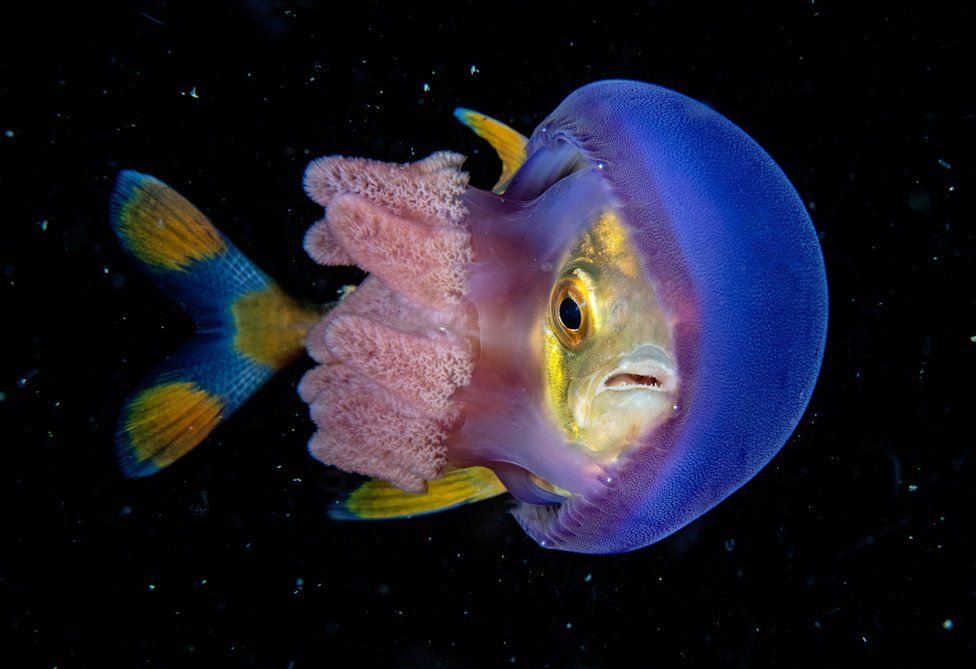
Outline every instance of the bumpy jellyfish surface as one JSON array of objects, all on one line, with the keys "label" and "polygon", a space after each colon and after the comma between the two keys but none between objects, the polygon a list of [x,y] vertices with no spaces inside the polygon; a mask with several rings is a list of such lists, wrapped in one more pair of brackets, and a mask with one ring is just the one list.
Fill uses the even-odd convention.
[{"label": "bumpy jellyfish surface", "polygon": [[317,364],[299,386],[317,427],[309,448],[319,460],[417,493],[453,468],[488,466],[520,502],[515,515],[527,533],[543,546],[583,552],[617,552],[641,547],[670,534],[735,491],[777,452],[797,424],[810,396],[822,356],[826,321],[826,288],[820,247],[804,206],[776,164],[744,132],[709,108],[674,92],[637,82],[600,82],[575,91],[539,126],[525,145],[525,161],[499,194],[470,187],[458,154],[439,153],[409,166],[330,156],[313,162],[306,172],[305,189],[326,213],[308,232],[304,246],[312,258],[325,265],[357,265],[369,275],[311,330],[306,345]]},{"label": "bumpy jellyfish surface", "polygon": [[470,382],[477,352],[476,318],[463,300],[466,269],[471,260],[470,234],[461,224],[465,211],[460,199],[468,180],[459,169],[462,156],[442,152],[412,165],[396,165],[356,159],[326,158],[314,162],[306,172],[306,188],[311,197],[326,208],[327,215],[307,232],[304,246],[312,258],[323,264],[356,264],[370,275],[311,331],[306,342],[309,353],[319,364],[302,379],[298,392],[309,403],[317,429],[309,448],[318,459],[343,469],[381,478],[407,491],[423,492],[427,480],[441,477],[448,463],[445,441],[463,420],[463,407],[451,398],[458,388]]}]

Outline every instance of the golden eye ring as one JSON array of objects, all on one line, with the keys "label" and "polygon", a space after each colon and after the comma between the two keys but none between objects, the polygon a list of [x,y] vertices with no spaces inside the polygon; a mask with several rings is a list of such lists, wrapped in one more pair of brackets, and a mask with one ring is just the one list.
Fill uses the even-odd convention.
[{"label": "golden eye ring", "polygon": [[551,328],[559,340],[566,348],[573,349],[578,348],[585,340],[591,325],[591,306],[586,287],[579,278],[572,276],[560,278],[554,285],[550,299],[550,320]]}]

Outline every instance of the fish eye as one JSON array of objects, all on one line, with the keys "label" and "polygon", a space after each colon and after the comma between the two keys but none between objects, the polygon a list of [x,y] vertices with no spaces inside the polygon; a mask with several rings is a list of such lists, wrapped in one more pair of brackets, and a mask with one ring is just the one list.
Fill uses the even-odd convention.
[{"label": "fish eye", "polygon": [[554,286],[550,300],[550,325],[560,342],[568,348],[575,348],[582,344],[588,333],[591,320],[591,305],[587,297],[588,293],[586,286],[578,276],[567,276],[558,280]]},{"label": "fish eye", "polygon": [[568,296],[561,301],[559,308],[559,319],[563,326],[570,330],[578,330],[582,322],[582,314],[579,305],[572,297]]}]

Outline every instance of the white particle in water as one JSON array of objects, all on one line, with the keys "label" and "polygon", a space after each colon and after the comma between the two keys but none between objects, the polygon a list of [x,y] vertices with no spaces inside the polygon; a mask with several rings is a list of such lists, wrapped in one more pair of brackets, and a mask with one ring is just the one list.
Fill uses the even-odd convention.
[{"label": "white particle in water", "polygon": [[472,75],[476,74],[480,72],[476,65],[472,64],[470,67],[470,74]]},{"label": "white particle in water", "polygon": [[14,131],[10,129],[7,129],[4,134],[8,138],[13,138],[15,135]]},{"label": "white particle in water", "polygon": [[914,492],[918,490],[918,486],[915,484],[912,484],[908,485],[908,491],[910,492]]},{"label": "white particle in water", "polygon": [[425,82],[422,87],[424,92],[429,92],[430,90],[430,86],[429,84]]},{"label": "white particle in water", "polygon": [[945,619],[942,623],[942,628],[947,631],[949,631],[953,629],[954,625],[954,621],[951,619]]},{"label": "white particle in water", "polygon": [[190,89],[189,93],[188,93],[190,97],[195,99],[199,99],[199,95],[198,95],[196,86],[195,86]]}]

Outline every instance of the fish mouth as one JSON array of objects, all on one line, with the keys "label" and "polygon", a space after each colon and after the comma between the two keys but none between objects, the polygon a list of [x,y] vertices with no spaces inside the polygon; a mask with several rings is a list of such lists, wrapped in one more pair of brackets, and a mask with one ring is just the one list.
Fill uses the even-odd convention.
[{"label": "fish mouth", "polygon": [[674,401],[679,385],[678,375],[671,357],[663,348],[653,344],[645,344],[617,358],[613,368],[603,375],[591,377],[589,392],[581,393],[573,414],[579,429],[578,442],[586,452],[613,459],[624,449],[636,444],[640,438],[668,418],[675,409]]},{"label": "fish mouth", "polygon": [[655,345],[649,344],[640,347],[623,357],[617,367],[603,377],[596,389],[597,394],[604,392],[616,392],[643,391],[670,394],[677,388],[677,376],[670,356],[661,348]]}]

